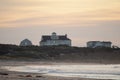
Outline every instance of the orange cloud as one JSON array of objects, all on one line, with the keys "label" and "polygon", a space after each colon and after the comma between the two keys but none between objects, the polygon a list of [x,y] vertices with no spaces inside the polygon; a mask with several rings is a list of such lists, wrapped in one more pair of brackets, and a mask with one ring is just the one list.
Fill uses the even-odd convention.
[{"label": "orange cloud", "polygon": [[0,12],[1,10],[0,17],[0,27],[19,26],[34,25],[32,26],[38,25],[40,26],[45,25],[49,26],[50,25],[56,26],[57,25],[62,25],[60,26],[69,25],[76,25],[85,26],[96,25],[97,23],[96,24],[92,22],[102,21],[119,20],[120,20],[120,14],[119,16],[120,10],[119,11],[120,5],[120,1],[118,0],[97,0],[60,0],[23,0],[18,1],[14,0],[9,0],[11,1],[0,1]]}]

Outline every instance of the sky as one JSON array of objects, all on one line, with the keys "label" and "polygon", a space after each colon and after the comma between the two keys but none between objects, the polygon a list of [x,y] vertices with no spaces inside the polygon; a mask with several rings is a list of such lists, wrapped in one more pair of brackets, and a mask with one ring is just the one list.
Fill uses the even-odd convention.
[{"label": "sky", "polygon": [[120,0],[0,0],[0,43],[3,44],[15,44],[19,45],[20,41],[24,40],[23,39],[27,38],[32,41],[33,45],[38,45],[42,35],[51,35],[52,32],[56,32],[58,35],[62,35],[67,34],[68,36],[72,41],[72,45],[75,46],[82,46],[82,47],[86,46],[86,42],[91,41],[110,41],[115,45],[120,47]]}]

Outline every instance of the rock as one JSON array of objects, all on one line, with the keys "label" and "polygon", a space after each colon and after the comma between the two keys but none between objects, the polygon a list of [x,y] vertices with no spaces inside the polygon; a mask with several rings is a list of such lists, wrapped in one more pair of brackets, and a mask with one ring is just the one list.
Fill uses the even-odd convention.
[{"label": "rock", "polygon": [[0,71],[0,75],[8,75],[8,73],[1,73]]},{"label": "rock", "polygon": [[32,75],[26,75],[26,77],[32,77]]}]

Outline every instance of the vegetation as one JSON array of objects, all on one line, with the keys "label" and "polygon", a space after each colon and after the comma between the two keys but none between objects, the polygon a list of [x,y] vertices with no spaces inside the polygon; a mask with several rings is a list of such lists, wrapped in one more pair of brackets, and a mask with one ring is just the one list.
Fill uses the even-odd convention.
[{"label": "vegetation", "polygon": [[13,59],[19,59],[17,58],[22,59],[22,58],[29,59],[27,58],[36,59],[45,60],[66,61],[71,61],[92,62],[111,62],[109,63],[113,62],[118,63],[120,62],[120,50],[118,47],[117,49],[113,48],[96,48],[76,47],[60,46],[45,47],[35,46],[20,46],[4,44],[0,44],[0,58],[3,59],[3,58],[6,59],[8,58]]}]

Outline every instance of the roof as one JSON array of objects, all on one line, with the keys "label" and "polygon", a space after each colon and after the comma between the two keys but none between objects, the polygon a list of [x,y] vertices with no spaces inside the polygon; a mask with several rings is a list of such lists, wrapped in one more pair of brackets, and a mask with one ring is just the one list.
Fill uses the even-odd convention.
[{"label": "roof", "polygon": [[[51,36],[44,35],[43,37],[42,35],[42,39],[41,42],[47,41],[48,40],[52,40],[51,37]],[[63,36],[65,35],[61,36],[58,36],[59,39],[57,40],[70,40],[70,39],[66,37],[68,36]]]},{"label": "roof", "polygon": [[108,43],[112,44],[112,42],[108,41],[109,42],[104,42],[104,41],[101,43]]},{"label": "roof", "polygon": [[98,43],[96,42],[105,43],[111,43],[109,44],[113,43],[109,41],[90,41],[86,43]]},{"label": "roof", "polygon": [[25,39],[20,42],[20,46],[31,46],[32,44],[32,42],[30,40],[26,39]]},{"label": "roof", "polygon": [[28,39],[25,39],[20,42],[32,42]]}]

